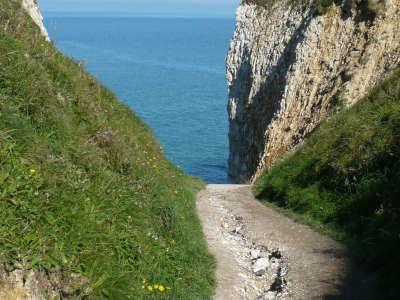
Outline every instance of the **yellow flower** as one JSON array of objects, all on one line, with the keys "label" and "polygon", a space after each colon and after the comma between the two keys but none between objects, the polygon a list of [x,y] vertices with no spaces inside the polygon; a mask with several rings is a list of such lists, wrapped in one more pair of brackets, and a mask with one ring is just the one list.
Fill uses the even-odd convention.
[{"label": "yellow flower", "polygon": [[165,291],[165,287],[162,285],[161,284],[158,288],[160,292],[164,292]]},{"label": "yellow flower", "polygon": [[34,174],[37,172],[36,169],[32,168],[29,170],[29,173],[33,175]]},{"label": "yellow flower", "polygon": [[154,287],[154,289],[158,289],[159,287],[159,285],[155,284]]},{"label": "yellow flower", "polygon": [[146,286],[142,285],[142,289],[145,289],[145,287]]},{"label": "yellow flower", "polygon": [[153,291],[153,287],[149,285],[148,287],[147,285],[147,289],[150,293],[151,292]]}]

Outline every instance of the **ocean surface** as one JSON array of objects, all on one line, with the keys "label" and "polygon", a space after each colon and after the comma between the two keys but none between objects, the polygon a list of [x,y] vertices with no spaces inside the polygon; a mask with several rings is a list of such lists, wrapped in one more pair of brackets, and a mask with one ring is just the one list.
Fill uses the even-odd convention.
[{"label": "ocean surface", "polygon": [[227,183],[228,125],[226,108],[227,98],[227,88],[225,78],[225,57],[234,28],[234,19],[202,18],[135,17],[129,16],[58,16],[47,13],[45,17],[46,25],[52,39],[61,51],[77,60],[83,61],[87,69],[135,111],[153,130],[158,140],[163,146],[168,157],[190,175],[201,177],[210,183]]}]

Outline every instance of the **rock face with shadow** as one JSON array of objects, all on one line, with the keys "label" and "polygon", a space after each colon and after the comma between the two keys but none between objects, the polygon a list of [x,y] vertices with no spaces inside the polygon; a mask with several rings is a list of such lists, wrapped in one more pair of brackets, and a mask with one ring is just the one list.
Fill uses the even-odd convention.
[{"label": "rock face with shadow", "polygon": [[237,11],[237,19],[236,28],[227,57],[227,77],[229,88],[229,98],[228,109],[230,124],[229,138],[230,142],[229,175],[231,181],[236,183],[254,181],[257,177],[285,155],[296,148],[319,124],[330,113],[354,104],[360,99],[380,80],[400,63],[400,0],[373,1],[359,0],[350,0],[338,1],[323,12],[317,11],[314,0],[290,1],[292,0],[271,1],[265,6],[253,5],[254,0],[242,1]]}]

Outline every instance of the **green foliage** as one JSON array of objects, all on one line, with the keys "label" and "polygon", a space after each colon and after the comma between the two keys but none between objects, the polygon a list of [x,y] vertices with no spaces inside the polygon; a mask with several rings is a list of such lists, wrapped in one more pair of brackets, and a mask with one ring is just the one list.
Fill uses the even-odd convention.
[{"label": "green foliage", "polygon": [[400,245],[400,68],[393,75],[378,86],[368,96],[353,107],[335,115],[323,123],[297,152],[280,163],[269,172],[260,178],[256,184],[254,190],[257,197],[267,200],[296,213],[312,223],[334,233],[336,237],[344,238],[352,247],[355,255],[364,265],[379,272],[382,283],[391,293],[391,297],[399,299],[400,293],[397,282],[400,265],[400,257],[398,253]]},{"label": "green foliage", "polygon": [[[21,265],[50,274],[56,273],[66,280],[75,272],[88,280],[86,291],[90,291],[92,298],[133,299],[173,298],[178,299],[207,299],[212,295],[214,262],[208,253],[196,214],[192,184],[201,185],[187,177],[164,157],[160,146],[156,143],[150,130],[127,108],[76,63],[61,54],[41,37],[37,28],[21,8],[19,0],[0,0],[0,261],[8,271]],[[143,280],[148,284],[159,284],[172,288],[162,292],[150,292],[142,288]],[[84,288],[77,288],[74,296],[78,296]]]}]

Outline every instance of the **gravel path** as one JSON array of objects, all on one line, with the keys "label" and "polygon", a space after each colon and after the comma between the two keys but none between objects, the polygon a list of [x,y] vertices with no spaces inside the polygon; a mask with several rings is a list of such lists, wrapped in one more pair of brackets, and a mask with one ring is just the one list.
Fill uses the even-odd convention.
[{"label": "gravel path", "polygon": [[353,299],[381,299],[375,288],[373,277],[364,275],[350,260],[346,249],[343,245],[331,239],[312,230],[307,226],[297,223],[255,200],[251,193],[251,187],[246,185],[208,185],[206,189],[198,194],[197,208],[210,249],[217,261],[217,287],[214,299]]}]

